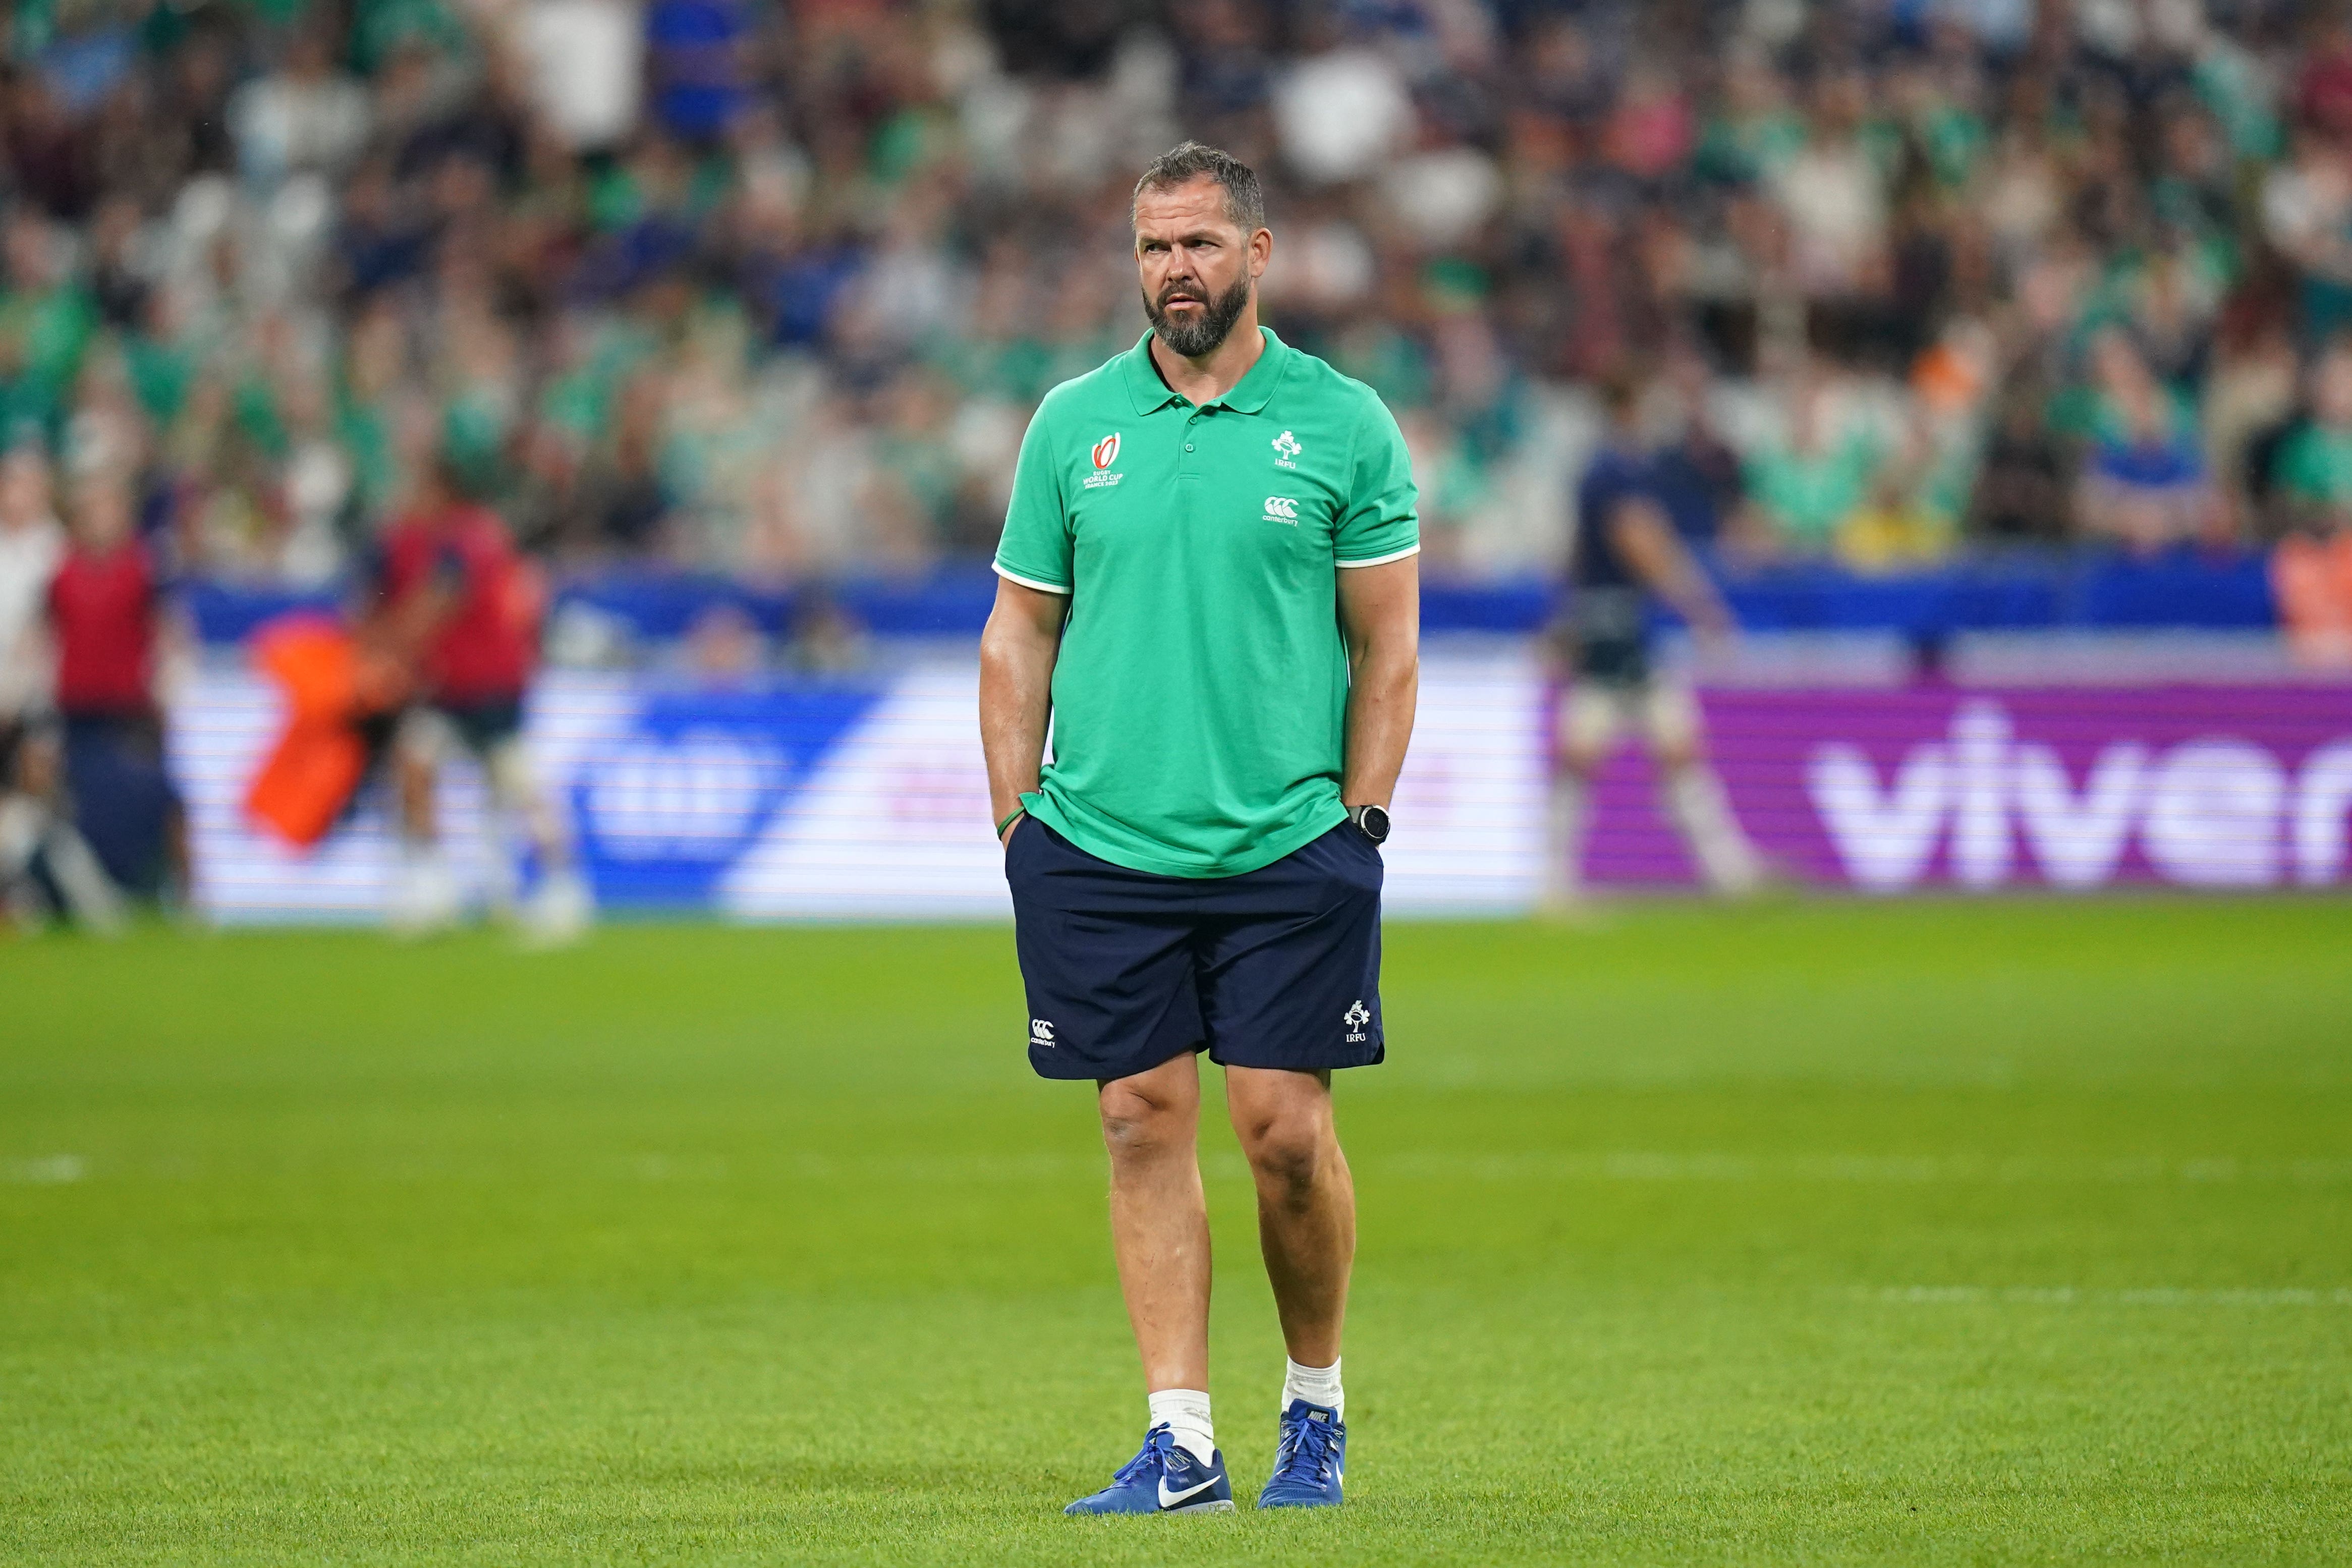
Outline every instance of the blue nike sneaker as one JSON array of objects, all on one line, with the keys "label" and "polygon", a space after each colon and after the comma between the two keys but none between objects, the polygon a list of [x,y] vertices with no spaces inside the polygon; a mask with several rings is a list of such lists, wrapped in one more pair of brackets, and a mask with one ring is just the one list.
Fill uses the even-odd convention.
[{"label": "blue nike sneaker", "polygon": [[1295,1398],[1280,1417],[1278,1446],[1274,1472],[1258,1498],[1258,1508],[1339,1506],[1343,1500],[1342,1489],[1347,1432],[1336,1411]]},{"label": "blue nike sneaker", "polygon": [[1139,1453],[1116,1473],[1108,1487],[1066,1506],[1066,1514],[1129,1514],[1229,1512],[1235,1507],[1221,1451],[1205,1466],[1174,1442],[1169,1426],[1152,1426]]}]

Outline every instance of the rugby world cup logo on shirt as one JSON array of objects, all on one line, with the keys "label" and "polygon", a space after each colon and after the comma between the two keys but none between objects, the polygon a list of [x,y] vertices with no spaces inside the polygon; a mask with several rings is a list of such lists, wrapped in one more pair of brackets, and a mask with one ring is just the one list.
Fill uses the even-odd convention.
[{"label": "rugby world cup logo on shirt", "polygon": [[1122,475],[1108,471],[1118,456],[1120,447],[1120,436],[1115,432],[1104,437],[1092,446],[1090,456],[1094,472],[1084,479],[1085,488],[1102,488],[1118,484]]}]

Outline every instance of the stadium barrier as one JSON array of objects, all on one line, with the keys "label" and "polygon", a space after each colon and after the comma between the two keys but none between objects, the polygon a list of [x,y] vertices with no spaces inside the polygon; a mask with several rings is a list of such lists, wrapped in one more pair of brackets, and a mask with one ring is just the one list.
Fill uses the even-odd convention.
[{"label": "stadium barrier", "polygon": [[[2199,628],[2255,630],[2276,625],[2266,555],[2183,548],[2142,559],[2106,551],[1997,552],[1907,571],[1861,573],[1823,560],[1763,564],[1717,562],[1717,573],[1743,627],[1759,634],[1891,629],[1918,643],[1994,630]],[[584,639],[605,650],[640,650],[674,641],[715,608],[739,613],[765,636],[786,638],[812,607],[822,604],[881,638],[976,637],[993,602],[997,580],[985,562],[958,561],[907,576],[854,578],[793,588],[759,585],[720,574],[635,566],[561,576],[553,584],[549,640]],[[1421,584],[1424,632],[1523,635],[1538,630],[1559,606],[1559,589],[1538,575],[1484,581],[1434,574]],[[199,578],[179,584],[177,598],[202,641],[233,647],[276,617],[291,612],[332,613],[347,595],[347,587],[287,588]]]},{"label": "stadium barrier", "polygon": [[[1717,689],[1702,692],[1718,762],[1739,819],[1768,854],[1807,883],[1867,891],[2167,884],[2196,889],[2339,888],[2352,882],[2352,688],[2276,679],[2216,686],[1893,684]],[[533,692],[529,731],[541,775],[570,814],[601,901],[609,910],[695,910],[746,919],[1000,918],[1008,913],[975,728],[976,661],[969,646],[927,651],[883,677],[713,689],[643,674],[551,671]],[[1395,808],[1400,828],[1388,851],[1390,907],[1405,913],[1497,913],[1528,908],[1537,891],[1549,703],[1533,649],[1509,638],[1432,649],[1425,663],[1421,721]],[[218,664],[190,682],[172,710],[171,762],[189,805],[200,907],[225,922],[373,920],[381,905],[389,842],[379,789],[314,853],[289,851],[243,820],[242,795],[280,722],[276,691],[246,670]],[[1589,875],[1599,885],[1675,888],[1693,880],[1684,850],[1653,802],[1647,762],[1631,750],[1617,756],[1598,786]],[[489,845],[478,778],[460,766],[445,781],[444,819],[460,870],[486,887],[511,850]]]}]

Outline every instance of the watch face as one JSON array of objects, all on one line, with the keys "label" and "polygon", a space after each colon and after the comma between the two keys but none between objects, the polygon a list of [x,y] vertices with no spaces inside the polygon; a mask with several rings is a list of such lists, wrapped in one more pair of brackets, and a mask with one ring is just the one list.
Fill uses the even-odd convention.
[{"label": "watch face", "polygon": [[1383,843],[1390,835],[1391,820],[1385,809],[1377,805],[1367,805],[1361,809],[1359,821],[1361,830],[1376,844]]}]

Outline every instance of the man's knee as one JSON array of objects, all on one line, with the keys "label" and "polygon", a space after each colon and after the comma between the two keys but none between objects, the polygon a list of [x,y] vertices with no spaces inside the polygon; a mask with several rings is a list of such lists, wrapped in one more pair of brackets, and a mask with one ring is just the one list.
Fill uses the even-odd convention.
[{"label": "man's knee", "polygon": [[1558,772],[1564,778],[1590,786],[1607,761],[1605,755],[1570,750],[1559,754]]},{"label": "man's knee", "polygon": [[1259,1186],[1268,1196],[1291,1206],[1306,1206],[1328,1167],[1336,1139],[1326,1101],[1302,1097],[1297,1100],[1246,1110],[1236,1117],[1236,1132]]},{"label": "man's knee", "polygon": [[1305,1207],[1314,1194],[1325,1168],[1326,1141],[1313,1129],[1281,1130],[1271,1132],[1252,1144],[1249,1158],[1261,1189],[1287,1207]]},{"label": "man's knee", "polygon": [[394,753],[393,770],[404,810],[412,817],[429,810],[437,784],[437,760],[429,753],[403,751]]},{"label": "man's knee", "polygon": [[1705,730],[1700,710],[1687,691],[1675,686],[1654,689],[1644,708],[1643,716],[1646,741],[1656,764],[1669,773],[1705,762]]},{"label": "man's knee", "polygon": [[1704,752],[1695,737],[1677,737],[1657,742],[1653,749],[1654,762],[1659,773],[1666,776],[1676,775],[1705,762]]},{"label": "man's knee", "polygon": [[1152,1159],[1191,1142],[1191,1106],[1182,1097],[1161,1086],[1125,1079],[1108,1083],[1099,1089],[1098,1106],[1106,1145],[1114,1162]]}]

